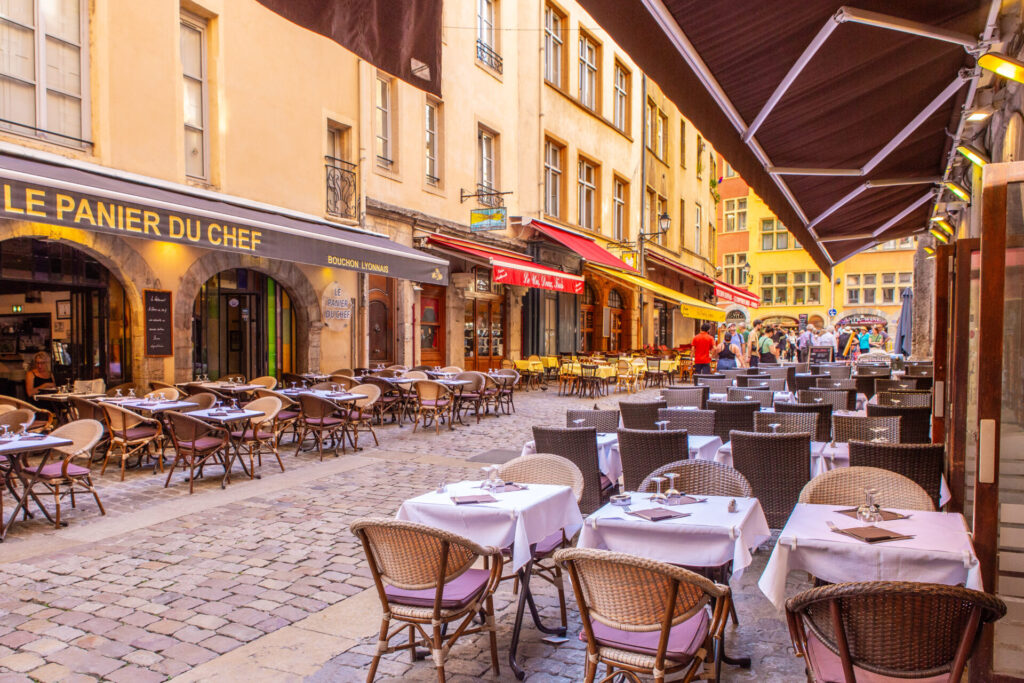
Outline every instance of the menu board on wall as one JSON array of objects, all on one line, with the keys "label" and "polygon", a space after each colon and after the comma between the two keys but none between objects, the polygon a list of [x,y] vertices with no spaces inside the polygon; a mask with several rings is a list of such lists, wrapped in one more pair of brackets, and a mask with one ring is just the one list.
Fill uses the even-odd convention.
[{"label": "menu board on wall", "polygon": [[147,356],[173,356],[172,317],[171,292],[163,290],[148,290],[144,291],[145,354]]}]

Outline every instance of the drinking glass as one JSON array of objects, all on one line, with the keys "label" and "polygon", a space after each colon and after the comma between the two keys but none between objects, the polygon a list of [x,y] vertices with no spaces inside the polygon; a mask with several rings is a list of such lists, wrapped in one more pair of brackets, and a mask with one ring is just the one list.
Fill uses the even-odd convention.
[{"label": "drinking glass", "polygon": [[221,407],[223,402],[220,398],[216,398],[214,404],[214,409],[219,411]]},{"label": "drinking glass", "polygon": [[9,437],[9,430],[7,424],[0,424],[0,440],[7,440]]},{"label": "drinking glass", "polygon": [[135,398],[136,396],[134,387],[133,387],[129,389],[129,398]]},{"label": "drinking glass", "polygon": [[881,435],[888,431],[888,427],[878,427],[871,427],[870,430],[876,436],[870,440],[876,443],[884,443],[888,441]]},{"label": "drinking glass", "polygon": [[867,487],[863,489],[864,495],[864,502],[858,508],[858,517],[866,523],[870,523],[880,521],[879,509],[876,502],[877,489],[871,487]]},{"label": "drinking glass", "polygon": [[823,399],[819,397],[816,397],[812,399],[815,403],[819,403],[819,404],[823,402]]},{"label": "drinking glass", "polygon": [[490,465],[486,465],[481,467],[481,480],[479,488],[487,490],[489,488],[491,467]]},{"label": "drinking glass", "polygon": [[573,420],[574,425],[578,428],[582,428],[583,427],[585,422],[586,422],[585,418],[578,418]]},{"label": "drinking glass", "polygon": [[778,433],[778,430],[781,425],[780,423],[773,423],[768,425],[772,431],[772,433]]},{"label": "drinking glass", "polygon": [[115,397],[117,398],[121,398],[122,396],[122,392],[120,388],[117,388],[116,390]]},{"label": "drinking glass", "polygon": [[28,431],[32,424],[32,421],[27,421],[29,422],[20,423],[21,428],[20,435],[24,437],[28,435],[30,431]]},{"label": "drinking glass", "polygon": [[655,476],[650,479],[656,483],[657,488],[657,492],[651,496],[650,500],[657,501],[662,501],[666,500],[666,496],[662,493],[661,488],[662,483],[667,479],[662,476]]},{"label": "drinking glass", "polygon": [[231,408],[235,410],[237,410],[239,407],[237,398],[233,398]]},{"label": "drinking glass", "polygon": [[678,497],[682,494],[676,489],[674,481],[678,478],[679,474],[674,472],[670,472],[665,475],[669,482],[669,488],[665,495],[669,498]]},{"label": "drinking glass", "polygon": [[158,398],[160,401],[164,401],[165,399],[165,393],[162,391],[161,390],[158,394]]},{"label": "drinking glass", "polygon": [[656,426],[657,426],[659,431],[666,431],[668,426],[669,422],[668,420],[660,420],[655,422]]},{"label": "drinking glass", "polygon": [[335,383],[332,383],[331,386],[332,392],[337,393],[339,389],[338,390],[339,385]]}]

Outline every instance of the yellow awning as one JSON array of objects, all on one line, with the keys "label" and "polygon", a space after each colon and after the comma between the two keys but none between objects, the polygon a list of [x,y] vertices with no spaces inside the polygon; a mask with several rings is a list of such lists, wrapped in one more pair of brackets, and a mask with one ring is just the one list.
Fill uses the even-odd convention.
[{"label": "yellow awning", "polygon": [[716,306],[705,302],[639,276],[588,263],[587,266],[605,275],[619,279],[629,284],[649,291],[660,297],[678,303],[683,315],[690,318],[720,322],[725,320],[725,312]]}]

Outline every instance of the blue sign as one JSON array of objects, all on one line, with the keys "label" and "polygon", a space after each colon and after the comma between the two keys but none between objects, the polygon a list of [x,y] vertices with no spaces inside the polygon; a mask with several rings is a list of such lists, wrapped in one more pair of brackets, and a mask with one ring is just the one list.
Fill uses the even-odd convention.
[{"label": "blue sign", "polygon": [[828,310],[828,314],[831,318],[837,315],[837,310],[834,308],[832,308]]},{"label": "blue sign", "polygon": [[497,207],[485,209],[475,209],[471,210],[470,223],[470,232],[476,232],[498,230],[505,229],[507,221],[507,207]]}]

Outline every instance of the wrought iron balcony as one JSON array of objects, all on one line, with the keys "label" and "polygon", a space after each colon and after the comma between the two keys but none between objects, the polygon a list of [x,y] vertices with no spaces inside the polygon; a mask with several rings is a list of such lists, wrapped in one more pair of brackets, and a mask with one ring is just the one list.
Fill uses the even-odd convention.
[{"label": "wrought iron balcony", "polygon": [[357,219],[358,199],[358,190],[356,164],[330,156],[325,156],[326,182],[326,211],[328,215],[343,218]]},{"label": "wrought iron balcony", "polygon": [[498,73],[502,73],[503,65],[502,57],[488,45],[482,41],[478,39],[476,43],[476,51],[477,59],[479,60]]}]

